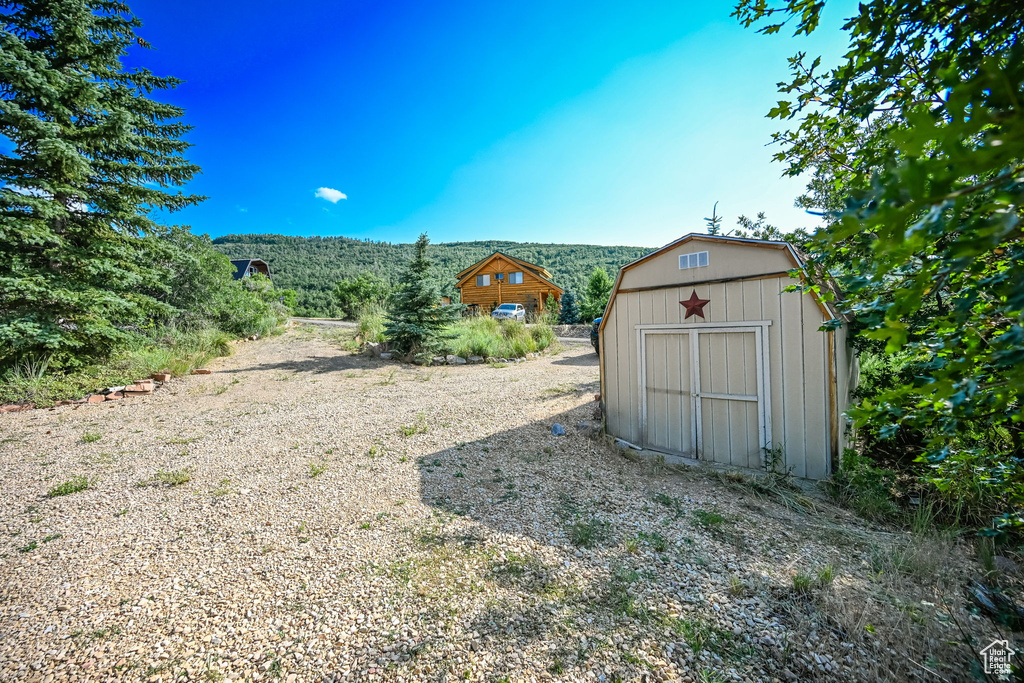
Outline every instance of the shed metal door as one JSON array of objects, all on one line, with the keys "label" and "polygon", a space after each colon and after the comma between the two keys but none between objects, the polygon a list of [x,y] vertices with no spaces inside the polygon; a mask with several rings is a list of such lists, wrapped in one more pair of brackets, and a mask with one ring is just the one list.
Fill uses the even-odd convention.
[{"label": "shed metal door", "polygon": [[693,325],[685,329],[661,326],[640,326],[640,404],[643,445],[650,449],[702,459],[718,463],[750,468],[761,468],[763,460],[763,448],[771,443],[769,392],[767,388],[767,322],[756,327],[745,324]]}]

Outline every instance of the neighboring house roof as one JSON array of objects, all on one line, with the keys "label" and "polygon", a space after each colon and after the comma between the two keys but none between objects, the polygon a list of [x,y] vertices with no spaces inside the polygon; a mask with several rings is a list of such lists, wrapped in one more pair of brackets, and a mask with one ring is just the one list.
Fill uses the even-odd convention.
[{"label": "neighboring house roof", "polygon": [[508,255],[499,251],[495,251],[494,253],[477,262],[456,274],[456,279],[461,280],[471,271],[478,269],[494,258],[500,256],[522,266],[540,276],[549,279],[552,277],[551,273],[542,267]]},{"label": "neighboring house roof", "polygon": [[241,279],[245,277],[249,269],[250,265],[255,265],[260,272],[265,271],[268,277],[270,276],[269,264],[265,261],[261,259],[232,259],[231,263],[235,266],[236,270],[232,277],[235,279]]},{"label": "neighboring house roof", "polygon": [[456,274],[457,283],[456,287],[461,289],[465,282],[469,280],[478,270],[497,257],[501,257],[523,268],[542,281],[549,285],[560,293],[564,293],[563,289],[551,281],[552,274],[542,267],[508,255],[498,251]]}]

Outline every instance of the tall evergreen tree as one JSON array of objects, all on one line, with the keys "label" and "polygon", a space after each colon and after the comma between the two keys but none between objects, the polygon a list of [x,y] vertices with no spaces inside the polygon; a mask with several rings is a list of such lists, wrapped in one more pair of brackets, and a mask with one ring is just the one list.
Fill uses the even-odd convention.
[{"label": "tall evergreen tree", "polygon": [[394,295],[390,318],[385,327],[385,337],[396,351],[411,357],[420,354],[429,354],[438,349],[448,337],[444,330],[458,320],[464,307],[460,304],[440,305],[441,285],[433,270],[432,264],[427,253],[429,241],[425,232],[415,243],[412,257],[400,279],[398,288]]},{"label": "tall evergreen tree", "polygon": [[580,316],[580,310],[574,293],[569,289],[562,296],[558,322],[564,325],[579,324]]},{"label": "tall evergreen tree", "polygon": [[146,69],[126,69],[121,61],[131,47],[149,47],[134,31],[142,24],[124,4],[110,0],[30,0],[4,3],[0,23],[0,133],[11,142],[12,151],[0,154],[0,346],[0,366],[28,356],[48,355],[66,364],[90,355],[103,355],[130,334],[130,330],[167,311],[167,305],[148,293],[161,288],[161,271],[148,256],[155,237],[166,231],[149,217],[152,210],[175,211],[203,198],[165,190],[185,183],[200,171],[181,156],[189,145],[180,138],[191,128],[178,121],[184,110],[149,98],[150,93],[175,87],[180,80],[156,76]]}]

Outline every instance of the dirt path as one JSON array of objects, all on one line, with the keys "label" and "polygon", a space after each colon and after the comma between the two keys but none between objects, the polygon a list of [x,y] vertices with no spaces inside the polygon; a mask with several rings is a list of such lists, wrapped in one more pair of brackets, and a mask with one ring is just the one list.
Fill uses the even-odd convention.
[{"label": "dirt path", "polygon": [[[870,680],[921,676],[906,651],[952,678],[964,667],[961,650],[935,636],[953,637],[950,614],[931,581],[871,584],[871,553],[900,539],[851,522],[849,516],[825,505],[807,516],[701,472],[673,474],[628,462],[606,443],[578,433],[577,424],[591,418],[598,389],[597,359],[587,344],[517,365],[418,368],[354,356],[340,350],[331,330],[301,327],[279,338],[240,345],[236,354],[213,365],[214,374],[175,379],[151,397],[0,416],[0,680],[595,680]],[[87,490],[50,498],[46,492],[78,475],[89,479]],[[793,574],[821,577],[827,566],[837,577],[794,593]],[[915,605],[916,622],[878,597],[886,590]],[[955,583],[967,569],[950,555],[942,574]],[[555,421],[565,425],[567,437],[550,435]]]}]

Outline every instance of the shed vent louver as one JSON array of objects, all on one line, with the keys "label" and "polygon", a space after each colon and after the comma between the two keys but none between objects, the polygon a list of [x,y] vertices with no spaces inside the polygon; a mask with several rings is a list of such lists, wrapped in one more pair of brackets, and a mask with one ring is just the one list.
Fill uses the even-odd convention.
[{"label": "shed vent louver", "polygon": [[679,256],[679,269],[686,269],[700,267],[704,267],[709,265],[709,252],[705,251],[688,254],[683,254]]}]

